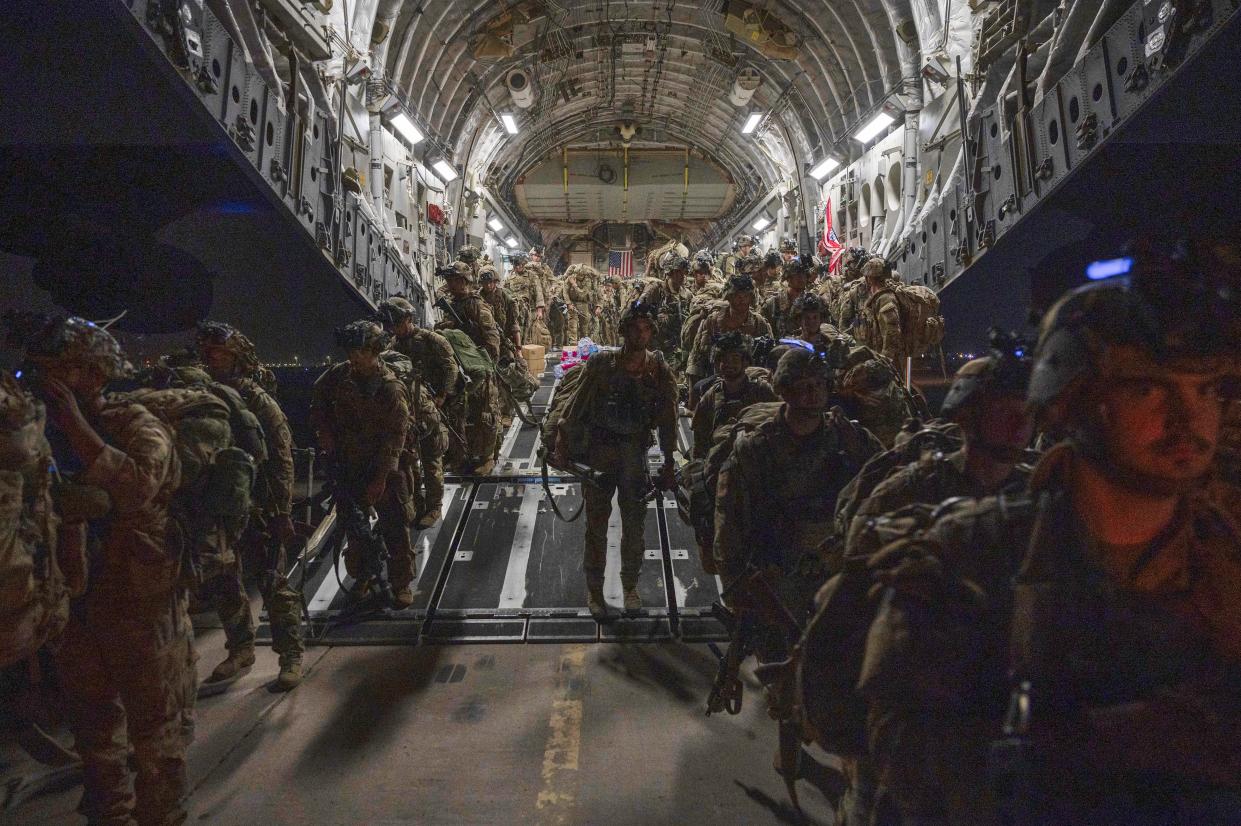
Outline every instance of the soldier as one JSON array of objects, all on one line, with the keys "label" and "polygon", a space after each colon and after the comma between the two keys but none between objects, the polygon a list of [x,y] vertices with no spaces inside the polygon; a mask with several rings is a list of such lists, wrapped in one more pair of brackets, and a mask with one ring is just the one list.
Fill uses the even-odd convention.
[{"label": "soldier", "polygon": [[709,249],[703,249],[694,254],[692,280],[688,286],[693,298],[693,302],[712,301],[722,299],[724,283],[719,271],[714,267],[713,258]]},{"label": "soldier", "polygon": [[704,459],[712,445],[712,437],[718,428],[736,420],[741,412],[752,404],[776,400],[776,395],[767,382],[750,376],[747,370],[751,365],[753,340],[745,334],[734,331],[718,335],[711,351],[716,376],[703,391],[695,407],[692,420],[693,446],[692,459]]},{"label": "soldier", "polygon": [[591,337],[595,335],[595,320],[599,302],[598,289],[598,273],[588,266],[577,264],[569,267],[566,273],[563,285],[567,314],[567,340],[575,345],[582,337]]},{"label": "soldier", "polygon": [[522,342],[550,347],[551,343],[550,335],[546,325],[546,315],[547,303],[541,281],[528,266],[528,255],[523,252],[516,252],[509,258],[513,269],[502,285],[509,290],[517,303]]},{"label": "soldier", "polygon": [[[798,346],[781,356],[774,375],[775,389],[783,403],[775,416],[752,432],[740,435],[720,474],[717,491],[714,552],[717,568],[728,586],[751,570],[775,566],[786,572],[797,569],[802,556],[813,555],[832,530],[832,513],[837,495],[880,446],[869,432],[847,419],[839,409],[828,409],[831,387],[831,369],[822,358]],[[808,614],[816,582],[789,582],[787,605],[799,620]]]},{"label": "soldier", "polygon": [[959,424],[963,435],[963,447],[951,453],[930,452],[878,484],[857,511],[848,529],[846,555],[857,558],[864,550],[854,546],[870,520],[915,503],[933,505],[952,498],[966,496],[978,497],[1023,489],[1029,477],[1029,467],[1021,464],[1034,429],[1025,401],[1031,363],[1021,342],[1011,337],[994,336],[992,353],[966,363],[957,373],[941,408],[941,417]]},{"label": "soldier", "polygon": [[724,291],[724,300],[728,302],[728,306],[714,311],[703,321],[690,354],[687,373],[693,382],[708,377],[711,367],[708,357],[711,344],[719,334],[736,331],[754,338],[771,335],[770,327],[764,318],[752,309],[755,297],[755,284],[748,275],[733,276]]},{"label": "soldier", "polygon": [[620,315],[618,296],[621,287],[619,279],[614,276],[606,276],[600,288],[600,295],[601,311],[599,315],[599,344],[609,346],[619,346],[619,334],[617,329]]},{"label": "soldier", "polygon": [[842,332],[857,339],[861,324],[861,311],[867,297],[865,280],[861,276],[861,267],[869,257],[866,250],[859,247],[852,247],[845,250],[840,260],[841,278],[830,277],[821,285],[820,294],[824,297],[830,312],[829,323],[833,323]]},{"label": "soldier", "polygon": [[476,279],[479,277],[480,270],[484,263],[482,254],[478,247],[471,245],[465,245],[457,253],[456,260],[466,263],[471,269]]},{"label": "soldier", "polygon": [[[479,272],[480,295],[491,309],[501,334],[501,359],[517,360],[521,358],[521,342],[515,302],[506,290],[499,285],[499,277],[492,265],[484,263]],[[508,393],[501,391],[499,395],[500,425],[496,437],[502,440],[504,430],[511,425],[516,404]],[[520,363],[526,365],[524,359]],[[500,390],[498,382],[496,390]]]},{"label": "soldier", "polygon": [[908,354],[904,352],[901,326],[900,307],[894,291],[889,283],[889,274],[887,265],[883,258],[876,256],[869,259],[861,268],[867,296],[862,308],[858,340],[885,356],[900,369]]},{"label": "soldier", "polygon": [[[414,370],[415,382],[414,395],[419,406],[418,427],[420,474],[420,489],[415,491],[415,501],[419,500],[417,528],[423,530],[430,528],[441,518],[444,484],[443,458],[448,440],[447,428],[442,411],[449,397],[457,394],[459,371],[451,345],[441,334],[416,326],[414,306],[405,298],[396,297],[385,300],[378,306],[377,317],[387,332],[393,335],[391,348],[410,359]],[[423,397],[428,398],[435,413],[424,404]]]},{"label": "soldier", "polygon": [[819,352],[827,353],[833,349],[833,345],[840,339],[841,334],[827,322],[827,310],[825,302],[817,294],[805,292],[793,302],[790,312],[790,317],[796,321],[797,329],[793,335],[810,344]]},{"label": "soldier", "polygon": [[[408,389],[380,357],[390,338],[374,321],[355,321],[337,331],[337,341],[348,357],[328,370],[315,382],[309,415],[319,446],[329,460],[338,497],[347,497],[364,509],[374,507],[378,516],[378,530],[386,543],[389,556],[389,575],[396,608],[408,607],[413,602],[414,553],[408,528],[416,516],[413,494],[413,474],[416,462],[415,437],[410,434],[410,402]],[[347,572],[357,581],[362,575],[360,552],[351,541],[344,555]]]},{"label": "soldier", "polygon": [[798,258],[786,263],[783,267],[785,290],[770,297],[763,303],[762,314],[772,329],[773,336],[779,338],[796,334],[800,326],[793,315],[792,308],[794,303],[805,292],[809,277],[812,262],[807,258]]},{"label": "soldier", "polygon": [[[1031,823],[1197,824],[1241,822],[1241,730],[1236,675],[1241,667],[1241,528],[1241,490],[1211,478],[1227,387],[1236,380],[1239,256],[1235,243],[1178,242],[1168,255],[1145,243],[1131,250],[1128,278],[1081,286],[1062,297],[1043,320],[1027,397],[1041,427],[1067,435],[1035,467],[1028,493],[969,500],[949,510],[924,534],[886,548],[871,563],[879,582],[887,586],[869,636],[860,686],[871,702],[869,741],[881,782],[908,823],[1000,823],[998,805]],[[1001,801],[987,793],[988,763]]]},{"label": "soldier", "polygon": [[[238,546],[250,551],[250,560],[263,560],[263,569],[257,572],[260,590],[270,621],[273,651],[279,656],[280,671],[275,686],[285,692],[300,684],[302,677],[301,595],[288,583],[286,551],[295,534],[291,516],[292,493],[294,481],[293,442],[288,420],[276,401],[254,379],[260,364],[254,345],[244,335],[226,323],[206,322],[199,325],[196,348],[204,367],[213,380],[236,390],[262,427],[267,456],[257,469],[250,520]],[[244,589],[242,554],[236,554],[233,563],[204,586],[219,615],[227,637],[228,657],[213,670],[208,683],[231,682],[254,663],[254,627],[249,600]]]},{"label": "soldier", "polygon": [[[464,435],[464,473],[488,474],[494,466],[498,425],[498,390],[493,377],[472,382],[464,393],[455,398],[449,413],[453,428]],[[462,329],[495,363],[500,358],[500,333],[490,308],[472,288],[473,282],[472,273],[468,267],[459,262],[437,270],[437,275],[446,279],[449,312],[436,324],[436,329]]]},{"label": "soldier", "polygon": [[[27,343],[26,360],[38,370],[38,389],[49,410],[49,439],[60,473],[74,473],[78,482],[104,489],[111,504],[110,512],[91,526],[99,542],[92,559],[89,588],[73,608],[56,654],[70,724],[83,765],[84,794],[79,808],[92,823],[183,823],[188,792],[185,755],[193,736],[193,712],[197,679],[186,593],[179,583],[180,542],[173,538],[169,503],[180,482],[180,466],[171,431],[143,406],[102,392],[107,382],[124,376],[130,369],[117,342],[107,331],[78,317],[51,320]],[[130,791],[129,765],[136,770],[136,781]]]},{"label": "soldier", "polygon": [[663,353],[668,365],[679,379],[685,368],[685,354],[680,351],[680,335],[682,323],[687,316],[692,296],[684,284],[689,265],[686,258],[671,250],[662,256],[659,263],[663,276],[663,281],[649,284],[644,290],[638,301],[643,304],[655,307],[657,312],[656,347]]},{"label": "soldier", "polygon": [[772,296],[778,293],[779,289],[778,281],[784,265],[783,257],[777,252],[773,250],[762,257],[760,265],[753,277],[755,285],[757,302],[760,307]]},{"label": "soldier", "polygon": [[726,279],[740,273],[739,263],[753,254],[753,249],[756,242],[753,236],[743,235],[738,236],[734,242],[733,253],[724,257],[722,269],[722,276]]},{"label": "soldier", "polygon": [[656,331],[656,307],[639,302],[630,306],[621,318],[620,332],[624,342],[620,351],[602,351],[591,358],[582,369],[586,370],[575,394],[564,412],[556,444],[557,464],[564,466],[567,458],[568,427],[590,427],[586,465],[609,476],[603,484],[583,484],[587,523],[583,567],[586,575],[589,611],[597,619],[604,619],[609,611],[603,595],[608,525],[613,494],[617,493],[621,516],[621,580],[625,610],[637,611],[642,604],[637,585],[645,551],[644,528],[646,515],[647,455],[653,429],[657,430],[659,446],[664,458],[658,484],[665,490],[675,485],[676,411],[676,387],[674,377],[661,355],[648,349]]},{"label": "soldier", "polygon": [[782,259],[782,265],[786,266],[798,257],[798,249],[796,241],[791,236],[784,236],[781,240],[779,244],[778,250]]}]

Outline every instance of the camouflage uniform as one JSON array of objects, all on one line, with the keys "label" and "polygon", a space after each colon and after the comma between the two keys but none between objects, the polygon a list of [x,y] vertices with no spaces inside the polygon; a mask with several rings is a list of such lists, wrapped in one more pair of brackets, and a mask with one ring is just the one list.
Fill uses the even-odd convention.
[{"label": "camouflage uniform", "polygon": [[591,268],[584,265],[573,265],[566,273],[563,283],[564,296],[567,306],[566,338],[572,345],[584,337],[592,337],[596,335],[594,311],[599,302],[597,273]]},{"label": "camouflage uniform", "polygon": [[602,603],[608,527],[613,495],[617,493],[621,515],[621,581],[628,604],[637,584],[645,552],[644,528],[647,508],[644,498],[647,491],[647,451],[651,443],[651,430],[656,428],[665,461],[670,463],[676,446],[676,385],[672,373],[658,353],[646,353],[645,369],[635,377],[620,366],[618,352],[604,351],[588,360],[578,390],[564,412],[564,421],[582,423],[591,428],[586,464],[611,475],[613,480],[602,486],[583,484],[587,524],[584,546],[584,567],[588,589]]},{"label": "camouflage uniform", "polygon": [[745,320],[738,322],[731,317],[729,307],[723,307],[710,313],[702,323],[688,359],[687,373],[692,379],[697,380],[707,377],[711,373],[710,355],[712,343],[716,336],[728,332],[737,331],[754,338],[773,335],[770,326],[762,316],[753,310],[749,311]]},{"label": "camouflage uniform", "polygon": [[906,354],[903,350],[903,344],[899,304],[892,288],[886,287],[868,297],[862,307],[860,333],[857,337],[860,341],[878,352],[898,366],[904,365]]},{"label": "camouflage uniform", "polygon": [[[279,539],[271,535],[271,521],[290,516],[294,473],[292,436],[286,416],[274,399],[251,378],[239,377],[225,383],[237,390],[262,426],[267,449],[267,459],[258,467],[251,518],[238,545],[250,551],[248,559],[264,562],[259,578],[260,590],[271,626],[272,647],[283,663],[300,659],[304,650],[301,634],[301,595],[288,583],[286,549]],[[243,563],[240,555],[221,574],[204,583],[200,598],[213,603],[224,629],[230,654],[253,648],[255,636],[253,617],[243,583]]]},{"label": "camouflage uniform", "polygon": [[[310,410],[311,421],[317,433],[330,435],[333,447],[330,459],[336,467],[336,484],[341,485],[347,495],[365,506],[366,487],[379,476],[386,476],[386,486],[381,499],[374,506],[379,518],[378,529],[385,541],[390,555],[389,574],[393,591],[398,592],[408,588],[414,577],[414,553],[408,528],[416,516],[413,492],[413,480],[417,454],[410,431],[409,391],[393,371],[380,360],[375,376],[357,377],[348,362],[339,363],[328,369],[315,383]],[[350,549],[344,554],[347,572],[356,578],[360,575],[361,561]]]},{"label": "camouflage uniform", "polygon": [[[472,471],[491,463],[495,455],[499,425],[499,393],[494,376],[482,381],[473,382],[445,408],[454,427],[465,439],[463,460]],[[495,362],[499,360],[501,335],[489,305],[472,291],[461,298],[446,296],[449,303],[465,324],[465,331],[473,342]],[[453,315],[447,313],[445,318],[436,324],[436,329],[455,329],[458,325]]]},{"label": "camouflage uniform", "polygon": [[713,443],[713,435],[718,428],[735,421],[743,410],[756,403],[777,401],[776,394],[768,383],[747,374],[741,391],[734,394],[728,392],[722,378],[718,378],[704,391],[695,408],[691,425],[693,436],[693,459],[705,459]]},{"label": "camouflage uniform", "polygon": [[[56,655],[76,749],[83,759],[84,789],[80,810],[93,823],[175,824],[185,821],[184,801],[188,794],[185,757],[193,732],[197,679],[186,593],[177,583],[179,555],[169,544],[169,502],[180,481],[180,468],[170,431],[141,405],[107,400],[93,423],[109,444],[78,479],[106,490],[112,502],[100,551],[92,567],[90,589],[75,606]],[[128,763],[136,767],[134,792],[130,791]]]},{"label": "camouflage uniform", "polygon": [[551,342],[545,319],[538,318],[537,310],[542,309],[546,315],[547,303],[541,280],[535,275],[530,266],[523,264],[519,266],[515,264],[513,270],[503,282],[503,286],[508,289],[516,302],[523,343],[540,345],[550,348]]},{"label": "camouflage uniform", "polygon": [[692,296],[683,284],[680,289],[674,289],[670,281],[665,279],[646,285],[639,299],[643,303],[657,308],[658,318],[658,326],[654,346],[662,351],[669,367],[680,384],[685,369],[686,355],[680,351],[680,335],[682,323],[688,314]]},{"label": "camouflage uniform", "polygon": [[601,290],[600,302],[601,306],[601,312],[598,318],[599,332],[598,337],[600,345],[613,346],[619,346],[620,342],[618,327],[620,308],[619,294],[622,287],[618,279],[608,276],[604,283],[605,290]]},{"label": "camouflage uniform", "polygon": [[[785,404],[776,415],[752,432],[741,434],[720,473],[717,490],[714,550],[717,569],[727,585],[743,576],[751,565],[762,570],[774,565],[786,574],[798,570],[803,557],[814,557],[820,544],[832,533],[832,515],[838,493],[881,447],[869,432],[848,420],[838,408],[823,414],[823,425],[808,437],[795,436],[785,422]],[[782,577],[781,590],[795,616],[807,614],[819,579],[812,577]]]},{"label": "camouflage uniform", "polygon": [[448,441],[448,434],[441,410],[432,403],[429,409],[425,402],[435,397],[446,398],[456,392],[458,370],[451,345],[440,335],[430,330],[416,328],[411,335],[394,338],[390,348],[409,358],[414,368],[419,408],[419,434],[420,490],[414,491],[419,512],[432,514],[440,512],[444,491],[444,455]]},{"label": "camouflage uniform", "polygon": [[[497,283],[496,288],[489,293],[479,290],[479,297],[486,302],[491,311],[500,336],[500,350],[502,356],[518,357],[518,343],[521,339],[517,305],[511,294],[502,286]],[[484,272],[489,268],[483,267]],[[494,269],[490,271],[495,274]]]},{"label": "camouflage uniform", "polygon": [[792,295],[786,290],[770,297],[762,306],[762,315],[772,330],[773,337],[779,338],[799,335],[800,324],[793,310],[793,304],[802,293]]}]

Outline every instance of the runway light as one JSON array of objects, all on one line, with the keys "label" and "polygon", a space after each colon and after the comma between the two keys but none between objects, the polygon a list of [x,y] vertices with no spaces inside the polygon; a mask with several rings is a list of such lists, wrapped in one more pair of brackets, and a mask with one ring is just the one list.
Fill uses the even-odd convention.
[{"label": "runway light", "polygon": [[894,122],[895,118],[886,112],[881,111],[868,123],[857,132],[854,136],[855,139],[863,143],[867,143]]},{"label": "runway light", "polygon": [[502,231],[504,227],[503,223],[496,217],[493,217],[488,220],[488,225],[493,231],[498,232]]},{"label": "runway light", "polygon": [[765,216],[760,216],[752,225],[754,230],[758,231],[762,231],[768,227],[773,222]]},{"label": "runway light", "polygon": [[752,112],[749,116],[741,131],[742,134],[750,134],[755,130],[761,121],[763,116],[761,112]]},{"label": "runway light", "polygon": [[405,112],[400,112],[391,119],[391,124],[411,145],[415,145],[424,140],[424,136]]},{"label": "runway light", "polygon": [[510,248],[516,248],[519,244],[518,240],[514,237],[510,236],[509,238],[505,239],[505,244]]},{"label": "runway light", "polygon": [[504,127],[508,133],[514,135],[518,134],[518,128],[514,118],[511,114],[504,113],[500,115],[500,118]]},{"label": "runway light", "polygon": [[1089,280],[1102,280],[1127,274],[1132,270],[1133,258],[1119,258],[1092,262],[1085,270]]},{"label": "runway light", "polygon": [[432,167],[438,177],[446,183],[453,181],[459,176],[456,169],[444,159],[440,159],[433,162]]},{"label": "runway light", "polygon": [[833,157],[829,156],[825,158],[811,170],[810,174],[816,181],[820,181],[827,176],[828,173],[840,165],[840,161]]}]

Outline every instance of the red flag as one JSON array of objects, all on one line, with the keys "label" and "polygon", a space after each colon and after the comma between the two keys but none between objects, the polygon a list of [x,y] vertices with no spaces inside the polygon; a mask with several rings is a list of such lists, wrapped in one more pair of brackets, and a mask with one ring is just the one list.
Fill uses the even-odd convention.
[{"label": "red flag", "polygon": [[833,223],[830,197],[825,205],[825,222],[823,234],[818,243],[819,254],[824,257],[830,254],[828,272],[836,274],[845,247],[840,243],[833,227]]}]

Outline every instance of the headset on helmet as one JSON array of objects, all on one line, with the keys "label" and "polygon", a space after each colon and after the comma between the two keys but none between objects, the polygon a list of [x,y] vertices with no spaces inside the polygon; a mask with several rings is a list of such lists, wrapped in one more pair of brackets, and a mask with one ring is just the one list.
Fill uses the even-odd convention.
[{"label": "headset on helmet", "polygon": [[994,327],[990,333],[990,351],[986,356],[969,361],[958,370],[941,407],[941,415],[949,419],[971,404],[988,395],[1025,397],[1028,388],[1032,367],[1031,347],[1014,333],[1007,333]]},{"label": "headset on helmet", "polygon": [[622,330],[635,321],[641,319],[649,320],[653,325],[658,326],[658,305],[638,300],[630,304],[621,315],[618,326]]},{"label": "headset on helmet", "polygon": [[11,313],[5,315],[5,322],[10,329],[9,342],[24,347],[26,359],[34,365],[43,366],[58,363],[80,363],[94,365],[109,381],[131,375],[133,370],[116,339],[102,326],[76,316],[62,316],[31,313]]},{"label": "headset on helmet", "polygon": [[797,243],[791,236],[784,236],[779,243],[779,252],[797,252]]},{"label": "headset on helmet", "polygon": [[754,344],[754,340],[749,336],[738,331],[730,331],[715,335],[712,340],[711,358],[713,363],[729,352],[738,352],[743,354],[747,361],[751,361]]},{"label": "headset on helmet", "polygon": [[794,317],[799,317],[806,312],[819,313],[821,318],[826,315],[826,305],[822,298],[816,294],[807,292],[798,297],[793,303],[791,310]]},{"label": "headset on helmet", "polygon": [[762,267],[779,267],[783,265],[784,261],[779,252],[775,251],[770,251],[762,258]]},{"label": "headset on helmet", "polygon": [[792,346],[780,358],[773,375],[773,383],[778,392],[787,389],[797,381],[809,378],[826,380],[830,385],[833,378],[833,371],[825,358],[820,354],[804,346]]},{"label": "headset on helmet", "polygon": [[755,289],[755,285],[753,279],[747,274],[733,276],[729,279],[722,292],[725,298],[731,295],[745,292],[754,293]]},{"label": "headset on helmet", "polygon": [[416,313],[415,306],[405,298],[398,295],[381,302],[377,308],[376,315],[381,324],[388,326],[394,325],[407,318],[413,318]]},{"label": "headset on helmet", "polygon": [[338,346],[347,351],[352,350],[369,350],[378,353],[386,349],[390,341],[390,336],[375,322],[367,320],[358,320],[339,328],[335,332],[335,339]]}]

